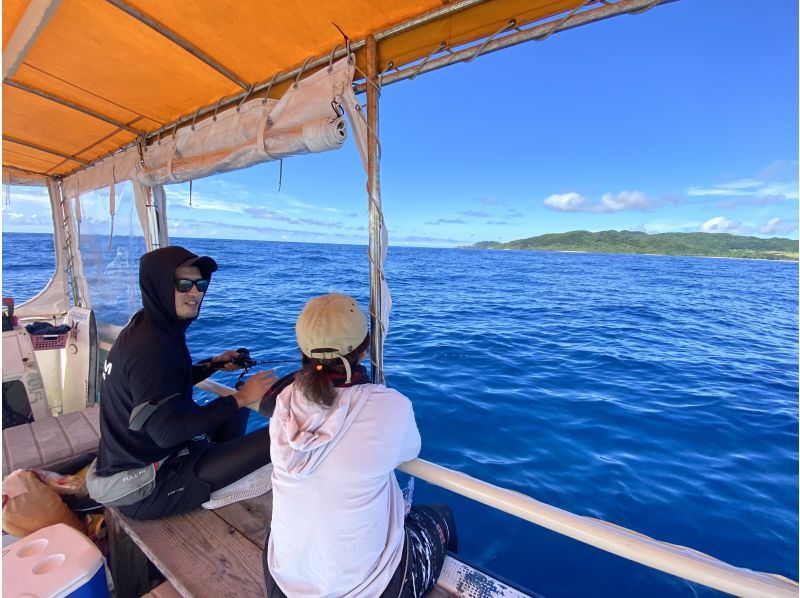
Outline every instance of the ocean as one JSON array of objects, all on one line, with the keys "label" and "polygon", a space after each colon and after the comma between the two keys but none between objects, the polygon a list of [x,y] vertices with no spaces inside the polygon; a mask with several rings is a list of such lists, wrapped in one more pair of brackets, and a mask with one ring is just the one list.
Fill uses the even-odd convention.
[{"label": "ocean", "polygon": [[[798,578],[798,263],[684,257],[390,247],[385,271],[394,301],[385,353],[386,381],[412,399],[423,442],[421,457],[569,511],[606,520],[668,542],[686,545],[738,566]],[[187,333],[192,354],[198,359],[229,348],[248,347],[256,359],[295,359],[297,355],[293,322],[309,297],[332,291],[348,292],[367,307],[369,278],[366,246],[172,239],[195,252],[213,256],[220,263],[199,317]],[[417,481],[414,502],[444,501],[455,509],[462,557],[545,596],[713,596],[715,592],[627,561]],[[100,283],[96,307],[99,320],[122,324],[137,300],[134,287],[125,282],[135,270],[142,239],[118,238],[112,250],[87,256],[86,275]],[[54,266],[50,236],[3,233],[3,296],[27,299],[43,286]],[[294,370],[294,364],[280,364],[280,374]],[[215,377],[232,385],[235,374]],[[255,415],[250,427],[267,424]]]}]

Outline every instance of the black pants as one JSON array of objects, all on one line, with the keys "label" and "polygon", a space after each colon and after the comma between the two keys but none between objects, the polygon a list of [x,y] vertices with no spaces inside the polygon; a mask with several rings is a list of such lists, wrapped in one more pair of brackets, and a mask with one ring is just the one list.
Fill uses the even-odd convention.
[{"label": "black pants", "polygon": [[[424,596],[435,586],[443,565],[447,550],[457,552],[457,538],[454,518],[450,508],[442,504],[412,506],[405,520],[405,539],[402,558],[389,583],[379,598],[418,598]],[[268,534],[263,553],[263,565],[267,594],[268,598],[288,598],[277,585],[268,568],[267,556]]]},{"label": "black pants", "polygon": [[215,431],[211,438],[203,437],[193,440],[179,452],[166,460],[156,473],[156,487],[148,497],[132,505],[120,507],[120,511],[133,519],[155,519],[192,510],[209,500],[211,493],[243,477],[270,462],[269,449],[269,431],[267,427],[244,436],[249,410],[241,408],[236,417]]}]

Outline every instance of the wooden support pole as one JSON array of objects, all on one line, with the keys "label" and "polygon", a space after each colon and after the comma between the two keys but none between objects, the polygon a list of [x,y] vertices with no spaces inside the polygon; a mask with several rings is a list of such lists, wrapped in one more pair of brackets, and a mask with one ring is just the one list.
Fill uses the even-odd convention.
[{"label": "wooden support pole", "polygon": [[380,186],[380,160],[378,140],[379,107],[378,68],[378,57],[375,37],[370,35],[367,39],[366,48],[368,151],[368,162],[369,238],[370,286],[370,303],[369,307],[371,339],[371,375],[373,383],[385,383],[385,376],[383,370],[383,336],[384,332],[381,320],[382,286],[383,220],[382,216]]}]

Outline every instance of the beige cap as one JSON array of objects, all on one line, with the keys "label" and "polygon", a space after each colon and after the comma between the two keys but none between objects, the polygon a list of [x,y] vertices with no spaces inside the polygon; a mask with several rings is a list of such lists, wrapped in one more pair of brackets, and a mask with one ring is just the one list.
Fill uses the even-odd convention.
[{"label": "beige cap", "polygon": [[296,333],[298,344],[304,355],[318,359],[333,359],[342,357],[350,353],[362,343],[368,334],[367,318],[353,297],[339,293],[330,293],[308,301],[297,320]]}]

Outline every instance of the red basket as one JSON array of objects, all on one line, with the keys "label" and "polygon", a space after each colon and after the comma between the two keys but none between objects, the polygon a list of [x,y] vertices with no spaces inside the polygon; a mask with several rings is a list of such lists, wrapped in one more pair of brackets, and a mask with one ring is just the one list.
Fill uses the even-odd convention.
[{"label": "red basket", "polygon": [[69,333],[63,333],[65,334],[43,335],[29,335],[34,349],[36,351],[57,349],[61,349],[65,347]]}]

